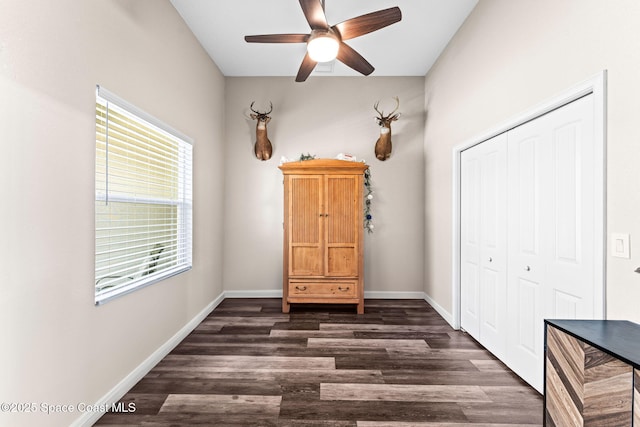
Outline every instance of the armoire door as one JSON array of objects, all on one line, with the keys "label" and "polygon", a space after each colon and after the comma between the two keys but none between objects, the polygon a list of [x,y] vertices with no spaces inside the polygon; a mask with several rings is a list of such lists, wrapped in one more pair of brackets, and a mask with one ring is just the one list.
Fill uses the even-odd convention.
[{"label": "armoire door", "polygon": [[537,390],[542,391],[544,354],[543,343],[543,322],[545,318],[566,319],[594,319],[598,314],[594,306],[597,279],[594,272],[595,257],[599,250],[595,246],[595,160],[593,95],[588,95],[518,127],[508,132],[509,163],[508,226],[509,262],[507,267],[509,342],[507,352],[507,364]]},{"label": "armoire door", "polygon": [[507,139],[506,134],[501,134],[461,153],[461,208],[462,212],[461,249],[461,327],[498,357],[503,357],[505,353],[507,332],[506,317],[506,267],[507,263],[506,212]]},{"label": "armoire door", "polygon": [[358,273],[358,253],[359,249],[358,232],[361,213],[358,208],[359,187],[361,180],[358,175],[301,175],[291,177],[289,201],[290,199],[289,229],[290,246],[289,275],[296,276],[356,277]]},{"label": "armoire door", "polygon": [[324,210],[323,175],[300,175],[290,177],[288,198],[289,202],[287,218],[289,222],[288,227],[289,249],[289,276],[324,276],[324,248],[323,244],[324,236]]},{"label": "armoire door", "polygon": [[323,217],[325,234],[325,275],[329,277],[356,277],[358,273],[358,255],[359,247],[358,236],[361,220],[361,213],[358,207],[359,188],[361,187],[361,177],[357,175],[326,175],[324,181],[325,207]]}]

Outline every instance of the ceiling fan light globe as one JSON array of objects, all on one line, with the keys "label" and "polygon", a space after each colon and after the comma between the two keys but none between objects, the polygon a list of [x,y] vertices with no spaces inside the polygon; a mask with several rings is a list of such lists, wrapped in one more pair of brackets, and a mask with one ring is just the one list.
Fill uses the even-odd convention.
[{"label": "ceiling fan light globe", "polygon": [[311,38],[307,45],[307,50],[310,58],[317,62],[328,62],[334,60],[338,54],[339,46],[338,40],[334,37],[327,35]]}]

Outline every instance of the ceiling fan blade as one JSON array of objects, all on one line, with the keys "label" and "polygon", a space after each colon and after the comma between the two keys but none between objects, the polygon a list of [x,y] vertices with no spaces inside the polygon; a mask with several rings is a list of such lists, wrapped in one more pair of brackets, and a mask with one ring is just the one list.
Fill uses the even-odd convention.
[{"label": "ceiling fan blade", "polygon": [[309,54],[307,53],[304,58],[300,67],[297,75],[295,81],[298,82],[304,82],[316,66],[317,62],[310,58]]},{"label": "ceiling fan blade", "polygon": [[320,0],[299,0],[302,9],[306,19],[312,29],[316,30],[319,29],[328,29],[330,25],[328,25],[323,7]]},{"label": "ceiling fan blade", "polygon": [[338,54],[337,59],[344,63],[344,64],[366,76],[372,73],[375,68],[355,50],[343,42],[341,42]]},{"label": "ceiling fan blade", "polygon": [[269,35],[253,35],[245,36],[245,41],[251,43],[306,43],[309,37],[309,34],[273,34]]},{"label": "ceiling fan blade", "polygon": [[400,21],[402,17],[401,11],[397,6],[392,8],[381,10],[346,20],[332,27],[340,33],[342,40],[348,40],[377,30]]}]

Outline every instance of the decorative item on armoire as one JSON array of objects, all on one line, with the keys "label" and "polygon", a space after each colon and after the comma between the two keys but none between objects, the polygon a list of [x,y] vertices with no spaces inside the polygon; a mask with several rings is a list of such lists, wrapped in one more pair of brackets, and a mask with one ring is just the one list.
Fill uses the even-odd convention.
[{"label": "decorative item on armoire", "polygon": [[316,158],[316,155],[313,155],[309,153],[306,154],[302,153],[301,154],[299,158],[299,162],[300,161],[312,160]]},{"label": "decorative item on armoire", "polygon": [[387,115],[378,109],[379,101],[374,104],[374,108],[378,115],[376,118],[377,124],[381,127],[380,132],[380,136],[376,142],[375,147],[375,154],[377,159],[384,161],[390,157],[392,149],[391,134],[391,122],[398,120],[400,113],[395,113],[399,107],[399,99],[397,96],[393,98],[396,100],[396,107],[392,112]]},{"label": "decorative item on armoire", "polygon": [[373,219],[371,212],[371,208],[373,196],[373,190],[371,182],[371,169],[369,168],[364,171],[364,185],[366,194],[364,200],[364,227],[368,233],[373,233],[374,228]]},{"label": "decorative item on armoire", "polygon": [[272,152],[272,146],[270,141],[267,136],[267,125],[271,118],[269,115],[273,110],[273,106],[270,101],[270,110],[264,113],[253,109],[254,101],[252,101],[250,108],[253,113],[249,115],[252,119],[257,121],[256,128],[256,141],[254,147],[254,151],[257,158],[263,161],[271,158]]}]

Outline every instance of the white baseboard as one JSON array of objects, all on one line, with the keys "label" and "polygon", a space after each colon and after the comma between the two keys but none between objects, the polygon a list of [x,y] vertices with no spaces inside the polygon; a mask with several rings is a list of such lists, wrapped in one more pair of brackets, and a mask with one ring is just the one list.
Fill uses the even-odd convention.
[{"label": "white baseboard", "polygon": [[364,295],[365,299],[424,299],[425,296],[424,292],[400,291],[401,292],[393,291],[365,291]]},{"label": "white baseboard", "polygon": [[223,294],[225,298],[282,298],[282,289],[278,289],[274,290],[258,290],[236,291],[224,291]]},{"label": "white baseboard", "polygon": [[[367,299],[425,299],[425,292],[412,292],[380,291],[365,291],[364,296]],[[235,291],[224,291],[223,293],[225,298],[282,298],[282,289],[277,289],[275,290],[257,290]]]},{"label": "white baseboard", "polygon": [[424,300],[436,310],[444,319],[446,321],[455,329],[458,329],[454,326],[453,317],[451,313],[450,313],[441,306],[434,301],[430,296],[425,293],[424,296]]},{"label": "white baseboard", "polygon": [[[109,408],[112,404],[117,402],[141,379],[168,354],[212,312],[225,298],[225,294],[223,292],[211,302],[179,331],[145,360],[97,402],[95,406]],[[107,412],[86,412],[72,423],[72,427],[87,427],[91,426],[102,416]]]}]

